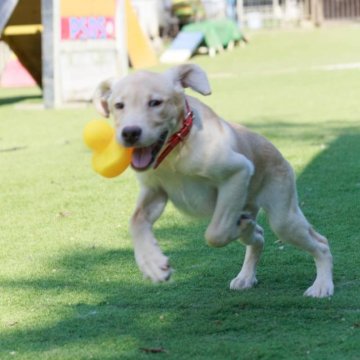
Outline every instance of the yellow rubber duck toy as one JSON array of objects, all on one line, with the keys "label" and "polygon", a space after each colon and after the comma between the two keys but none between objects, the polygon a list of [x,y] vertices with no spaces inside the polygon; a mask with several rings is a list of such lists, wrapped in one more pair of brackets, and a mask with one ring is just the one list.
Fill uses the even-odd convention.
[{"label": "yellow rubber duck toy", "polygon": [[115,130],[104,120],[93,120],[86,125],[83,132],[83,140],[88,147],[93,150],[92,166],[95,171],[105,177],[110,178],[120,175],[130,165],[133,149],[123,147],[116,141]]}]

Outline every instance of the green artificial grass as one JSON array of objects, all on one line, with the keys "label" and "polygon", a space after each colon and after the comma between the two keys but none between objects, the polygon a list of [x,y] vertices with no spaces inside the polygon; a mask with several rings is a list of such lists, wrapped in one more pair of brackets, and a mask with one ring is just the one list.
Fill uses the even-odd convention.
[{"label": "green artificial grass", "polygon": [[278,32],[273,31],[250,34],[250,45],[216,57],[197,56],[192,60],[208,71],[214,95],[202,99],[225,118],[242,123],[266,136],[277,145],[297,171],[300,202],[305,213],[318,230],[329,238],[334,258],[335,295],[329,299],[307,299],[301,295],[314,279],[315,271],[312,257],[287,245],[277,243],[262,214],[259,220],[266,232],[266,246],[258,271],[259,284],[256,288],[241,292],[229,291],[229,281],[239,272],[245,249],[236,242],[222,249],[210,249],[202,239],[207,223],[190,219],[180,214],[170,205],[156,225],[156,236],[176,271],[168,284],[153,285],[143,279],[135,264],[127,223],[135,204],[138,187],[131,169],[116,179],[108,180],[96,175],[90,168],[90,154],[82,142],[81,135],[84,124],[97,116],[91,107],[83,109],[41,110],[39,90],[0,90],[0,359],[225,359],[360,359],[360,280],[359,276],[360,160],[360,68],[329,70],[326,65],[360,62],[360,27],[326,29]]}]

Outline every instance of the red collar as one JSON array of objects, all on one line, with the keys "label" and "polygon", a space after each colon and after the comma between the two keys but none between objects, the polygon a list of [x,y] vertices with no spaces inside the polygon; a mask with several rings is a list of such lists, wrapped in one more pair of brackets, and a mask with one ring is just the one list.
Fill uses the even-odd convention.
[{"label": "red collar", "polygon": [[186,114],[184,119],[183,121],[183,125],[181,129],[170,137],[165,148],[162,152],[158,157],[153,168],[156,169],[169,153],[181,142],[186,138],[190,131],[192,126],[194,117],[187,100],[185,99]]}]

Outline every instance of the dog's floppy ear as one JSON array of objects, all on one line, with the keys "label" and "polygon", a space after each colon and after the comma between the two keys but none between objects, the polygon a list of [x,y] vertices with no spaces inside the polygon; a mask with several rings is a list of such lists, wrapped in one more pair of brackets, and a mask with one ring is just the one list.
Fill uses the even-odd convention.
[{"label": "dog's floppy ear", "polygon": [[210,85],[206,73],[198,65],[192,64],[185,64],[170,69],[165,72],[165,75],[170,77],[174,82],[176,86],[181,86],[181,88],[189,87],[195,91],[203,95],[211,95],[211,90]]},{"label": "dog's floppy ear", "polygon": [[101,115],[105,117],[109,117],[110,113],[109,104],[108,102],[110,97],[112,93],[112,86],[116,80],[113,78],[104,81],[99,84],[95,91],[93,98],[93,102],[96,109]]}]

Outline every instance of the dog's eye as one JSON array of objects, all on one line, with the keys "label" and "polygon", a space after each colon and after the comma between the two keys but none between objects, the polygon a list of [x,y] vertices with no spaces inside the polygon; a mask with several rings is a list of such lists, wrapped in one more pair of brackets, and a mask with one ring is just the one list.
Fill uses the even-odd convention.
[{"label": "dog's eye", "polygon": [[150,108],[151,107],[155,107],[159,106],[164,102],[161,100],[150,100],[148,104]]},{"label": "dog's eye", "polygon": [[123,109],[125,105],[124,104],[123,102],[118,102],[114,104],[115,109],[119,110]]}]

